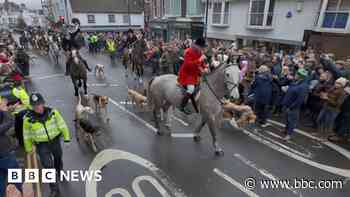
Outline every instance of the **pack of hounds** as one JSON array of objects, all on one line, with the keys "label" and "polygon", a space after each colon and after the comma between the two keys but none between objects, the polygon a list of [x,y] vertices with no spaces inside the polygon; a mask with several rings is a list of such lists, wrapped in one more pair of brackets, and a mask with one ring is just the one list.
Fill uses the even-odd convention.
[{"label": "pack of hounds", "polygon": [[[79,95],[77,104],[75,110],[75,121],[84,132],[91,134],[98,133],[99,128],[92,126],[91,122],[88,121],[89,114],[97,114],[101,118],[103,123],[109,124],[110,119],[108,115],[108,106],[109,100],[108,96],[94,94],[81,96]],[[253,111],[250,106],[244,105],[239,105],[232,103],[226,100],[223,106],[224,110],[223,118],[235,120],[230,122],[233,126],[238,127],[242,127],[245,125],[255,123],[256,117]],[[147,96],[144,95],[133,89],[128,89],[127,93],[129,99],[126,101],[139,109],[144,110],[148,109],[145,107],[152,107],[147,105]],[[105,72],[104,70],[105,66],[101,64],[96,64],[94,71],[95,77],[98,79],[105,79]]]}]

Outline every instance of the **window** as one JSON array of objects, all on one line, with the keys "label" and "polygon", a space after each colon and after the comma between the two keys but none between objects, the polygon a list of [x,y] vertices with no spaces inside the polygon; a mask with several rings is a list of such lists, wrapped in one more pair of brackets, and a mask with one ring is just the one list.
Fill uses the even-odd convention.
[{"label": "window", "polygon": [[217,25],[227,25],[229,22],[229,2],[214,2],[212,8],[213,9],[212,16],[212,24]]},{"label": "window", "polygon": [[109,23],[115,23],[116,22],[115,17],[115,15],[114,14],[110,14],[109,13],[108,18]]},{"label": "window", "polygon": [[123,15],[123,23],[125,24],[129,24],[130,22],[130,16],[128,15]]},{"label": "window", "polygon": [[261,27],[268,26],[272,26],[273,16],[274,10],[275,0],[251,0],[250,5],[249,18],[248,25],[251,26],[263,26]]},{"label": "window", "polygon": [[213,6],[213,12],[212,23],[215,24],[220,24],[221,22],[221,15],[222,3],[220,2],[215,2]]},{"label": "window", "polygon": [[95,23],[96,22],[95,19],[95,15],[87,15],[88,21],[88,23]]},{"label": "window", "polygon": [[331,28],[344,29],[346,28],[349,16],[350,8],[350,2],[345,0],[329,0],[327,6],[326,11],[325,9],[324,16],[322,26],[324,28]]},{"label": "window", "polygon": [[165,2],[164,0],[165,15],[170,16],[181,16],[181,0],[166,0]]}]

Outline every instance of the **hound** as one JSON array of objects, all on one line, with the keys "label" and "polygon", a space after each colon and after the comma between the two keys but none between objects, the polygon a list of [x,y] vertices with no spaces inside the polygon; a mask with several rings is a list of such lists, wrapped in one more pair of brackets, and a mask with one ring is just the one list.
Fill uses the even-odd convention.
[{"label": "hound", "polygon": [[81,97],[79,93],[78,98],[78,102],[75,109],[75,121],[78,121],[84,118],[87,118],[87,116],[90,112],[90,114],[94,113],[94,110],[89,106],[83,106],[81,102]]},{"label": "hound", "polygon": [[103,121],[107,123],[109,123],[110,119],[108,116],[108,112],[107,107],[108,109],[109,98],[106,96],[104,96],[93,94],[89,96],[89,101],[91,108],[92,106],[94,110],[101,115]]},{"label": "hound", "polygon": [[95,71],[95,77],[98,78],[98,77],[102,79],[103,79],[105,78],[104,65],[100,64],[97,64],[95,67],[94,73]]},{"label": "hound", "polygon": [[132,103],[132,104],[136,103],[134,104],[141,109],[143,109],[147,104],[147,97],[146,97],[134,90],[130,89],[128,89],[128,98]]}]

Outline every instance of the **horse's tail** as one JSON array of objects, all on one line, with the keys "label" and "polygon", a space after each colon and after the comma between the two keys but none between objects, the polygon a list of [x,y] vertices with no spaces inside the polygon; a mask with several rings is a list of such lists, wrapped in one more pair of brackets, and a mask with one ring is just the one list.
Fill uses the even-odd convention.
[{"label": "horse's tail", "polygon": [[148,83],[147,92],[146,97],[147,95],[147,104],[152,110],[153,108],[153,100],[151,91],[151,87],[155,78],[154,76]]}]

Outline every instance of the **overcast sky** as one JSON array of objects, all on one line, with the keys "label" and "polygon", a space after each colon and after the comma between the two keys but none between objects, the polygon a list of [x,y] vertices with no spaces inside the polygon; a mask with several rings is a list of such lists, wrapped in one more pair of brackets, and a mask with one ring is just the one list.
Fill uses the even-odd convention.
[{"label": "overcast sky", "polygon": [[[19,3],[25,3],[28,8],[41,8],[41,0],[10,0],[8,1]],[[1,3],[5,2],[3,1],[5,0],[0,0]]]}]

